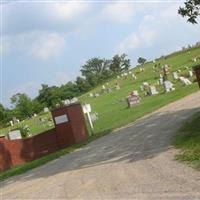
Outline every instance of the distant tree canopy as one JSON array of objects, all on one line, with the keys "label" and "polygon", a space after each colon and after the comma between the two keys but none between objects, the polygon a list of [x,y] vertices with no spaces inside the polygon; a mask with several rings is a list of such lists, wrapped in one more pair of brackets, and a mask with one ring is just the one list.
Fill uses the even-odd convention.
[{"label": "distant tree canopy", "polygon": [[188,22],[193,23],[191,24],[196,24],[197,22],[197,18],[200,14],[200,0],[188,0],[184,3],[184,7],[180,7],[178,11],[178,13],[184,17],[186,17]]},{"label": "distant tree canopy", "polygon": [[137,61],[138,61],[139,64],[144,64],[147,60],[145,58],[141,57],[139,57]]}]

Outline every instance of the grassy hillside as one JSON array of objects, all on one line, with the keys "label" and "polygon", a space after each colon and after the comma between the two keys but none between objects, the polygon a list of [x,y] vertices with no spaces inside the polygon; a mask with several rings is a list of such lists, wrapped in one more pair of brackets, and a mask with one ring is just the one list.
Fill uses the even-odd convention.
[{"label": "grassy hillside", "polygon": [[[145,70],[144,72],[140,72],[140,67],[137,67],[131,70],[137,76],[137,80],[133,80],[130,74],[127,78],[123,77],[119,79],[113,79],[104,84],[107,87],[113,88],[111,93],[102,93],[102,85],[85,94],[78,98],[83,103],[90,103],[92,107],[92,111],[98,113],[99,119],[94,123],[95,129],[94,133],[106,132],[115,128],[122,126],[135,120],[140,117],[157,109],[167,104],[183,97],[189,94],[198,90],[197,82],[189,86],[183,86],[180,81],[174,81],[171,74],[174,71],[181,70],[180,75],[184,76],[188,76],[188,70],[192,68],[193,65],[200,64],[200,59],[195,63],[191,60],[200,55],[200,47],[189,50],[173,54],[164,58],[157,59],[155,63],[160,63],[161,65],[166,64],[170,65],[170,72],[169,79],[173,82],[176,89],[175,91],[169,93],[165,93],[163,86],[156,85],[159,79],[159,74],[163,72],[161,70],[156,72],[153,70],[154,63],[152,62],[147,63],[142,66]],[[38,120],[40,118],[51,118],[50,113],[44,114],[33,119],[25,120],[22,125],[28,124],[30,128],[32,135],[36,134],[53,127],[50,127],[46,124],[39,123]],[[159,92],[159,95],[149,96],[144,96],[144,93],[140,91],[140,86],[144,81],[148,81],[149,83],[154,84]],[[126,98],[132,90],[137,90],[141,98],[141,103],[133,108],[129,109],[127,105]],[[0,130],[0,134],[7,134],[12,127],[8,127],[8,128]],[[98,93],[101,95],[95,98],[93,97],[89,97],[89,93]],[[115,87],[117,80],[120,84],[121,89],[117,91]],[[194,81],[195,76],[189,80]]]}]

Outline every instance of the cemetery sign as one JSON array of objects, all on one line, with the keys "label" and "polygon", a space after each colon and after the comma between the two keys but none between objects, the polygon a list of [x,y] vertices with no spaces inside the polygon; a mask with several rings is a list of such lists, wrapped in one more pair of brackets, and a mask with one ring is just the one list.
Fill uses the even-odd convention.
[{"label": "cemetery sign", "polygon": [[9,134],[9,138],[10,140],[14,140],[21,139],[22,138],[20,130],[14,130],[10,132],[9,132],[8,136]]},{"label": "cemetery sign", "polygon": [[55,121],[56,125],[64,123],[69,121],[67,115],[65,115],[67,114],[55,117]]}]

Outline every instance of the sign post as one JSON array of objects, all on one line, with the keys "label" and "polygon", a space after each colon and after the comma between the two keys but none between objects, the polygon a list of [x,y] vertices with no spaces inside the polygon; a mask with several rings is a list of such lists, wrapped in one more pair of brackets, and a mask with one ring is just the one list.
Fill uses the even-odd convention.
[{"label": "sign post", "polygon": [[84,104],[83,106],[83,110],[84,114],[86,114],[91,128],[93,132],[94,128],[90,114],[91,112],[91,105],[89,104]]}]

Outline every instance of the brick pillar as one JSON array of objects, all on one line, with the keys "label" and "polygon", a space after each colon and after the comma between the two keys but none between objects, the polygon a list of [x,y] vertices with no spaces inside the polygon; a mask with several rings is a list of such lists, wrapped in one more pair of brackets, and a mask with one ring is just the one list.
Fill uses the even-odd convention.
[{"label": "brick pillar", "polygon": [[0,137],[0,171],[6,170],[7,169],[11,167],[12,166],[11,157],[10,153],[7,148],[6,145],[5,137],[3,136],[4,137]]},{"label": "brick pillar", "polygon": [[200,89],[200,65],[198,65],[194,67],[194,69],[197,79],[199,86]]},{"label": "brick pillar", "polygon": [[84,140],[88,137],[88,133],[86,127],[84,115],[82,110],[82,106],[79,104],[72,104],[72,105],[60,107],[52,111],[52,115],[54,122],[56,131],[58,146],[61,148],[63,148],[73,144],[78,143]]}]

